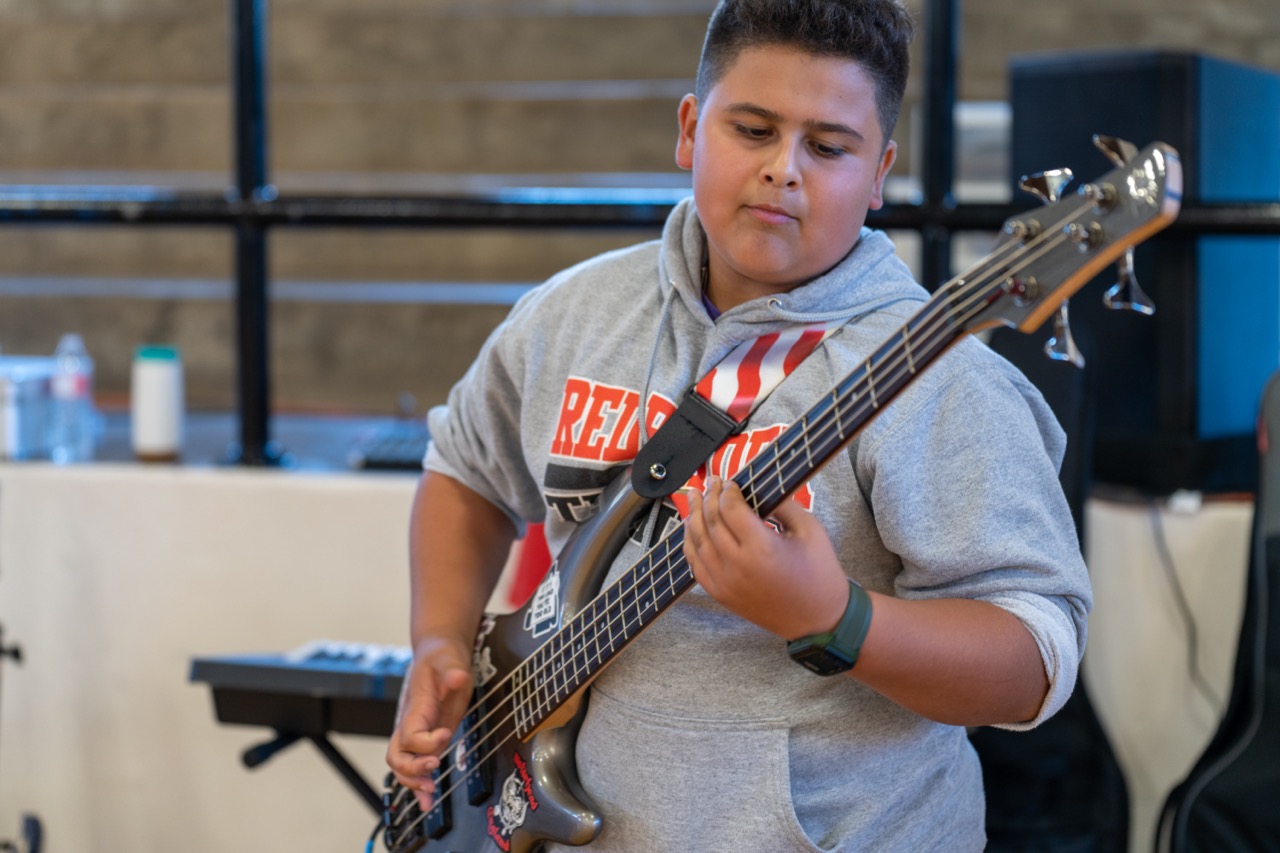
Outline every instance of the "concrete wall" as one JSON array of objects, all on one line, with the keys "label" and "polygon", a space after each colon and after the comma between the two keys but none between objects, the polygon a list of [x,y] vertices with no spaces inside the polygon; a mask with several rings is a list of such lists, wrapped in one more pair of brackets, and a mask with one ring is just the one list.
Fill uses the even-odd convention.
[{"label": "concrete wall", "polygon": [[[271,174],[284,191],[419,192],[462,174],[515,174],[514,180],[684,183],[672,163],[675,103],[690,85],[710,0],[298,0],[272,0],[269,51]],[[0,0],[0,183],[161,183],[217,191],[230,181],[229,3],[224,0]],[[139,342],[174,342],[184,348],[192,407],[226,408],[234,405],[233,313],[227,299],[232,266],[230,239],[219,229],[40,227],[0,225],[0,347],[10,353],[50,352],[61,330],[80,329],[99,362],[99,389],[106,402],[125,399],[130,353]],[[411,391],[425,405],[440,399],[505,309],[455,290],[460,304],[438,305],[410,294],[367,305],[350,287],[303,295],[281,287],[273,307],[273,398],[281,408],[389,411],[398,392]],[[1003,100],[1009,54],[1131,46],[1195,50],[1280,71],[1280,19],[1271,0],[1083,0],[1068,5],[971,0],[963,5],[958,95],[965,100]],[[588,254],[648,237],[652,233],[541,233],[283,229],[273,232],[270,250],[272,279],[282,282],[534,282]],[[910,170],[911,104],[897,135],[906,149],[900,170]],[[923,64],[917,60],[908,100],[917,101]]]}]

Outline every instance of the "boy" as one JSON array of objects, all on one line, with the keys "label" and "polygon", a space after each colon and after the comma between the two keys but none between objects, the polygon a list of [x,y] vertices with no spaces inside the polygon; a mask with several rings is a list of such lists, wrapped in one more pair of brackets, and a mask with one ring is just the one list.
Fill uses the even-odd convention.
[{"label": "boy", "polygon": [[[607,584],[675,524],[673,504],[687,512],[684,549],[698,584],[634,642],[596,679],[574,753],[581,782],[603,816],[603,831],[589,849],[602,851],[981,850],[985,842],[980,768],[965,726],[1033,727],[1058,709],[1073,689],[1091,600],[1072,520],[1057,480],[1063,435],[1039,395],[1019,373],[975,340],[965,338],[927,369],[844,450],[763,523],[729,479],[745,464],[741,454],[718,452],[677,501],[659,502],[618,556]],[[906,82],[911,20],[896,0],[724,0],[712,14],[695,92],[680,103],[677,163],[693,173],[694,198],[673,210],[661,240],[603,256],[567,270],[520,302],[430,422],[433,439],[412,517],[414,660],[387,760],[401,781],[430,803],[429,774],[469,698],[471,646],[483,607],[520,524],[543,520],[553,554],[683,395],[739,343],[804,322],[845,321],[758,405],[736,447],[757,446],[805,412],[919,310],[928,295],[910,277],[885,235],[863,227],[867,210],[877,208],[897,148],[890,138]]]}]

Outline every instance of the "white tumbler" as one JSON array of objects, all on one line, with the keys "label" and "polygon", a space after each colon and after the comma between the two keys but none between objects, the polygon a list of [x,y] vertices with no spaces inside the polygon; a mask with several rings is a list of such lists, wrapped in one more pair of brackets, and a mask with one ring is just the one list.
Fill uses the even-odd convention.
[{"label": "white tumbler", "polygon": [[132,365],[131,390],[132,447],[137,460],[145,462],[174,462],[180,458],[183,444],[184,399],[183,373],[180,355],[175,346],[147,345],[137,348]]}]

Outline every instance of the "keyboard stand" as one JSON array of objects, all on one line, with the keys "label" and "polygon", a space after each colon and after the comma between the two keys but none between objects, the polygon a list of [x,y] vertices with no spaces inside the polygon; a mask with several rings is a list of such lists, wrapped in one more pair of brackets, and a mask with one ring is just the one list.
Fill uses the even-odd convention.
[{"label": "keyboard stand", "polygon": [[[262,726],[276,732],[274,737],[245,749],[240,758],[249,770],[258,767],[283,750],[304,739],[310,741],[367,805],[380,817],[384,808],[380,795],[329,739],[331,733],[355,734],[389,738],[394,728],[397,702],[409,656],[408,650],[348,644],[334,644],[318,641],[288,654],[248,655],[194,658],[192,664],[190,680],[209,684],[218,721],[228,724]],[[370,659],[361,655],[368,647]]]},{"label": "keyboard stand", "polygon": [[260,766],[272,757],[302,739],[309,740],[374,812],[379,817],[383,812],[383,803],[379,794],[325,735],[305,734],[278,730],[275,738],[246,749],[241,756],[243,764],[250,770]]}]

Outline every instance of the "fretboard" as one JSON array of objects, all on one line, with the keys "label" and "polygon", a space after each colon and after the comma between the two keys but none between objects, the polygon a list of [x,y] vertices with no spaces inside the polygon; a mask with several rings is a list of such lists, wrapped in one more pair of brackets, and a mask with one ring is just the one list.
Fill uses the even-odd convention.
[{"label": "fretboard", "polygon": [[[967,330],[953,316],[957,295],[965,291],[962,281],[941,291],[869,357],[765,449],[734,478],[755,511],[764,518],[855,437],[878,412]],[[683,526],[679,526],[579,611],[513,673],[511,700],[517,734],[523,737],[537,728],[562,704],[589,683],[603,667],[695,583],[683,552]]]}]

